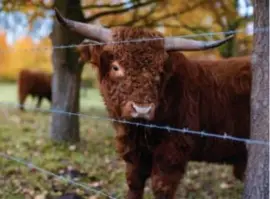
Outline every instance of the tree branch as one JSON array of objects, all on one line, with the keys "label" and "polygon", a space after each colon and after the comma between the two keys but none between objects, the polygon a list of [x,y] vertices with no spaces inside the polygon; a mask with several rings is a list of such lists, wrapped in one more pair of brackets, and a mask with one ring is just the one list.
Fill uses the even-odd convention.
[{"label": "tree branch", "polygon": [[95,5],[91,5],[83,6],[82,9],[86,9],[101,8],[117,8],[130,4],[128,3],[132,3],[131,1],[127,1],[127,2],[115,4],[109,4]]},{"label": "tree branch", "polygon": [[133,6],[126,8],[115,10],[106,11],[98,13],[90,17],[86,18],[86,22],[89,22],[101,17],[104,16],[113,14],[114,15],[124,13],[129,11],[132,10],[142,7],[149,5],[156,2],[155,0],[149,0],[149,1],[142,3],[138,3],[133,5]]},{"label": "tree branch", "polygon": [[[158,24],[153,27],[158,27],[172,28],[179,29],[180,28],[184,28],[180,25],[166,24]],[[150,26],[152,27],[154,26]]]},{"label": "tree branch", "polygon": [[206,0],[202,0],[193,5],[189,7],[182,10],[182,11],[170,13],[168,14],[166,14],[151,21],[150,23],[146,24],[145,25],[145,26],[150,27],[155,27],[157,22],[159,22],[166,19],[173,17],[176,17],[180,15],[188,12],[198,7],[202,4],[206,2]]},{"label": "tree branch", "polygon": [[[195,27],[189,26],[186,24],[185,23],[182,27],[190,31],[195,34],[198,34],[210,32],[211,28],[209,27],[197,26]],[[209,33],[209,37],[210,36],[214,39],[220,39],[219,35],[214,34],[210,35]],[[205,36],[200,36],[203,37],[205,38]]]},{"label": "tree branch", "polygon": [[147,13],[136,18],[128,21],[121,24],[109,25],[109,27],[122,26],[131,26],[138,22],[147,18],[155,11],[156,7],[156,6],[152,8],[151,9],[151,10],[147,12]]}]

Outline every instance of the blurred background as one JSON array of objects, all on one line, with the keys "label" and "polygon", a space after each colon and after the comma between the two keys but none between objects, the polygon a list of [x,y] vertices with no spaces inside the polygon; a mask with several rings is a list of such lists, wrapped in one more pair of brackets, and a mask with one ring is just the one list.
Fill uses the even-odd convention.
[{"label": "blurred background", "polygon": [[[72,10],[75,1],[80,4],[80,9],[74,8],[73,12],[83,12],[84,21],[108,27],[123,26],[130,26],[145,27],[158,30],[167,36],[183,36],[189,38],[205,40],[220,39],[234,31],[238,32],[234,39],[218,48],[211,50],[199,52],[183,52],[189,57],[195,59],[219,59],[237,56],[250,55],[252,51],[253,27],[253,6],[251,0],[122,0],[95,0],[55,0],[0,0],[0,148],[2,152],[22,158],[56,174],[80,182],[96,190],[105,192],[109,195],[114,197],[123,198],[126,189],[123,163],[119,160],[114,148],[113,131],[109,121],[94,120],[88,117],[79,117],[81,140],[79,144],[56,144],[49,139],[51,116],[49,112],[39,112],[26,108],[26,112],[21,112],[14,106],[18,103],[17,88],[17,81],[20,70],[25,69],[38,69],[49,73],[53,73],[52,56],[52,42],[50,36],[52,32],[54,11],[52,9],[56,2]],[[56,178],[43,173],[34,168],[0,158],[0,198],[7,199],[27,198],[42,199],[55,198],[68,192],[76,193],[86,198],[92,199],[108,197],[75,185],[56,181]],[[191,163],[179,191],[178,198],[233,199],[241,198],[243,184],[233,178],[231,167],[195,163]],[[96,73],[89,65],[84,64],[81,75],[82,79],[80,101],[80,112],[89,115],[107,116],[98,89]],[[32,98],[27,98],[26,103],[30,108],[35,106],[36,100]],[[147,185],[145,198],[151,198],[150,185]],[[47,109],[51,106],[45,99],[40,107]]]}]

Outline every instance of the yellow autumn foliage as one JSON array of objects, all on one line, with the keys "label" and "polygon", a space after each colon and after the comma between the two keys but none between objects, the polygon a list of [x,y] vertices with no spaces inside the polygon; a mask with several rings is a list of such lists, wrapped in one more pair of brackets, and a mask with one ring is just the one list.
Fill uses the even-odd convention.
[{"label": "yellow autumn foliage", "polygon": [[14,45],[10,46],[6,44],[6,36],[3,32],[0,36],[0,50],[1,48],[0,55],[0,78],[3,80],[16,80],[19,72],[22,68],[32,68],[39,69],[52,73],[51,52],[51,42],[49,38],[42,39],[39,44],[35,44],[32,39],[28,37],[22,38],[15,43]]},{"label": "yellow autumn foliage", "polygon": [[[232,0],[221,2],[217,0],[198,0],[190,1],[184,0],[180,2],[175,0],[167,0],[162,3],[161,2],[147,6],[144,6],[137,10],[133,10],[113,15],[104,16],[91,22],[112,26],[125,23],[131,20],[136,16],[142,16],[150,11],[151,15],[143,20],[139,20],[132,25],[137,26],[142,26],[149,25],[153,21],[162,27],[150,26],[151,28],[161,31],[167,36],[173,35],[176,36],[182,36],[193,35],[197,33],[218,32],[227,30],[228,22],[232,23],[239,18]],[[0,33],[0,79],[16,80],[18,72],[23,68],[38,68],[52,73],[51,53],[52,53],[50,38],[43,39],[40,43],[35,44],[30,37],[21,38],[12,47],[6,44],[6,37],[4,33]],[[237,34],[237,42],[236,49],[239,55],[251,54],[252,46],[252,36],[247,36],[247,33]],[[208,59],[216,59],[221,57],[220,48],[216,48],[208,51],[188,52],[183,52],[188,56],[195,59],[207,58]],[[101,12],[112,10],[117,10],[121,8],[112,8],[107,6],[90,9],[85,9],[84,14],[86,18]],[[82,76],[83,79],[95,79],[95,72],[86,64]],[[98,1],[92,0],[82,0],[82,6],[96,5]],[[211,40],[213,36],[200,36],[191,38],[195,39],[207,39]],[[182,13],[178,15],[163,19],[162,17],[172,13]],[[109,0],[104,0],[99,2],[101,4],[108,4],[113,2]],[[125,1],[117,0],[113,3],[118,4]],[[224,35],[219,35],[216,39],[224,37]],[[241,26],[236,29],[243,28],[246,23]],[[157,7],[152,11],[153,6]],[[200,30],[195,32],[193,29]],[[167,24],[172,26],[165,26]]]}]

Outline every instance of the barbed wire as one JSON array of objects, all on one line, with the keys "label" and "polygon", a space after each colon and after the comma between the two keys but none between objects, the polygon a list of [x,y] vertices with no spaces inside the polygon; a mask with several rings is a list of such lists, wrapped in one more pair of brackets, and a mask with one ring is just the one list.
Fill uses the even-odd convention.
[{"label": "barbed wire", "polygon": [[[88,117],[97,120],[102,120],[120,123],[132,125],[145,127],[148,128],[152,128],[156,129],[165,130],[169,132],[177,132],[187,134],[199,135],[201,136],[217,138],[226,140],[230,140],[234,141],[243,142],[247,144],[251,144],[266,145],[270,146],[270,142],[268,141],[259,140],[242,138],[229,135],[228,134],[227,132],[223,132],[223,136],[222,134],[218,134],[206,132],[202,130],[203,131],[199,131],[191,130],[187,128],[176,128],[168,126],[164,126],[152,124],[148,124],[137,122],[132,122],[125,120],[114,119],[114,118],[91,115],[80,113],[67,112],[62,110],[52,109],[45,109],[34,107],[28,107],[29,109],[36,110],[43,112],[48,112],[53,113],[64,114],[82,117]],[[11,105],[17,108],[22,107],[26,107],[25,105],[23,106],[19,104],[1,101],[0,104],[7,105]]]},{"label": "barbed wire", "polygon": [[3,158],[10,160],[15,161],[26,166],[31,169],[35,169],[40,172],[50,176],[52,176],[59,180],[60,181],[62,181],[70,183],[70,184],[78,186],[84,189],[85,190],[96,193],[96,194],[100,194],[104,196],[108,197],[111,199],[116,199],[116,198],[111,196],[104,192],[96,189],[89,186],[87,186],[81,183],[75,182],[74,180],[66,178],[62,176],[60,176],[54,173],[37,166],[31,162],[29,162],[23,159],[13,156],[8,155],[2,152],[0,152],[0,156]]},{"label": "barbed wire", "polygon": [[[155,37],[153,38],[142,38],[126,40],[119,41],[105,42],[99,42],[83,44],[82,43],[78,44],[62,45],[58,45],[45,47],[31,48],[26,48],[16,49],[17,52],[18,51],[42,51],[59,49],[74,48],[81,46],[93,46],[110,45],[121,44],[139,42],[149,41],[162,40],[165,38],[161,37]],[[233,30],[221,32],[215,32],[203,33],[193,34],[178,36],[174,36],[172,37],[179,38],[194,38],[198,37],[207,36],[221,35],[232,34],[241,33],[245,33],[248,31],[245,29],[241,29],[239,30]],[[264,28],[259,28],[253,29],[253,35],[254,33],[265,32],[269,32],[269,27],[262,27]],[[0,53],[4,54],[5,53],[9,53],[2,49],[0,49]],[[14,47],[12,50],[15,51]]]}]

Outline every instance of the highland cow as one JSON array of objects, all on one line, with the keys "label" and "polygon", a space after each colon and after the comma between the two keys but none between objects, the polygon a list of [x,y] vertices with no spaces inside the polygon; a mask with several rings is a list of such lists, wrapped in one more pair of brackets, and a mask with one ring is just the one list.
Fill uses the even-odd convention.
[{"label": "highland cow", "polygon": [[51,75],[46,73],[42,71],[32,70],[26,69],[22,69],[19,74],[17,83],[18,89],[18,96],[19,100],[20,110],[24,111],[24,105],[25,101],[28,96],[29,95],[33,97],[34,98],[38,98],[37,100],[36,108],[40,108],[41,104],[43,98],[45,98],[51,103],[52,98],[51,83],[51,79],[52,79]]},{"label": "highland cow", "polygon": [[[109,116],[116,119],[177,128],[186,128],[199,131],[203,130],[209,132],[223,135],[225,131],[229,135],[244,138],[249,138],[250,134],[249,120],[250,114],[251,68],[250,57],[243,57],[218,60],[190,60],[181,53],[176,51],[187,51],[204,50],[217,47],[229,40],[232,36],[221,40],[208,42],[169,37],[165,37],[160,33],[156,31],[134,27],[117,27],[109,29],[66,19],[56,10],[57,20],[65,27],[80,34],[89,39],[106,44],[78,47],[81,54],[80,61],[90,61],[97,70],[101,93],[105,103]],[[179,183],[185,172],[188,161],[202,161],[213,163],[231,164],[234,168],[234,174],[237,179],[243,179],[247,161],[247,151],[245,143],[197,135],[172,132],[162,129],[139,126],[114,121],[113,124],[116,131],[116,149],[126,164],[126,179],[128,186],[127,199],[142,199],[146,180],[151,177],[153,193],[156,199],[173,199]],[[134,39],[148,39],[148,41],[134,42]],[[105,42],[115,42],[110,44]]]}]

